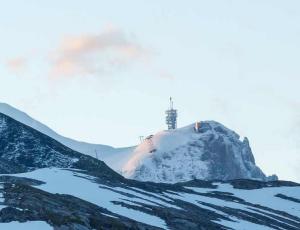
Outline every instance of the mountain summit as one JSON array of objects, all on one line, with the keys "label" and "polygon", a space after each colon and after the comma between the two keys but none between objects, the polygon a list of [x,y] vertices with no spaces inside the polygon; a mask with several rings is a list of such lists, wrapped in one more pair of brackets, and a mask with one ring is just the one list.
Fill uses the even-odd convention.
[{"label": "mountain summit", "polygon": [[[195,128],[193,124],[185,127],[172,130],[162,131],[153,136],[150,136],[135,149],[131,158],[123,168],[122,172],[125,177],[144,181],[148,181],[172,183],[186,181],[194,179],[215,180],[249,179],[264,180],[268,179],[259,167],[257,167],[247,138],[241,140],[239,135],[217,122],[213,121],[202,121],[200,126]],[[274,175],[271,179],[278,179]]]}]

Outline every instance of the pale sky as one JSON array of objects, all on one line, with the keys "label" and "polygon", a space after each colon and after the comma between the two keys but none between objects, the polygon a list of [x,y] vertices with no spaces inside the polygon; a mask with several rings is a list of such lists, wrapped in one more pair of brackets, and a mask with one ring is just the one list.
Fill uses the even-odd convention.
[{"label": "pale sky", "polygon": [[282,179],[300,181],[300,64],[300,1],[250,0],[189,1],[159,0],[146,1],[142,0],[112,1],[88,0],[54,0],[50,1],[26,0],[10,0],[2,3],[0,10],[0,101],[17,107],[61,134],[79,140],[115,146],[128,146],[137,144],[139,135],[148,135],[164,129],[164,111],[168,106],[168,97],[173,95],[175,107],[179,110],[178,126],[182,127],[198,120],[215,120],[234,130],[242,136],[248,136],[257,163],[267,175],[275,173]]}]

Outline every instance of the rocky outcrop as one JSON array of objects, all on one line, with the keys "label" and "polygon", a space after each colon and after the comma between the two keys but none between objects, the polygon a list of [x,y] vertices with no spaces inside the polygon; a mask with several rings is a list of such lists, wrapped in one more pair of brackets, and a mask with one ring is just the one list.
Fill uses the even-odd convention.
[{"label": "rocky outcrop", "polygon": [[[268,179],[256,164],[247,137],[240,141],[240,136],[233,131],[227,128],[221,124],[213,121],[202,121],[199,129],[196,133],[192,125],[174,130],[163,131],[146,140],[136,148],[133,156],[123,168],[123,176],[137,180],[173,183],[195,179],[210,180],[229,180],[242,178],[247,179],[266,180]],[[274,176],[270,179],[276,180],[278,178]]]}]

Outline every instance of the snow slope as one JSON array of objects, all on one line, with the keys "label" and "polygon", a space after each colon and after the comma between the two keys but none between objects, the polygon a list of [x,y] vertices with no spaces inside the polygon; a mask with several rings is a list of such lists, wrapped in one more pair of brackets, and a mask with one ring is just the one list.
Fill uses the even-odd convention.
[{"label": "snow slope", "polygon": [[12,221],[14,222],[4,223],[0,223],[0,229],[7,230],[21,230],[19,229],[26,230],[52,230],[53,228],[48,224],[44,222],[40,221],[29,221],[21,223],[22,222]]},{"label": "snow slope", "polygon": [[[250,190],[238,189],[234,189],[232,185],[224,183],[214,183],[217,185],[217,189],[202,189],[190,187],[190,188],[199,193],[204,192],[212,192],[216,191],[225,193],[229,193],[237,197],[247,201],[254,204],[259,204],[271,208],[275,210],[279,210],[290,214],[291,215],[295,215],[300,217],[300,207],[298,203],[292,202],[285,202],[287,201],[276,197],[276,194],[284,194],[290,197],[296,198],[296,199],[300,200],[300,192],[299,187],[269,187],[257,189]],[[242,205],[238,205],[237,208],[243,209],[247,209],[247,207]],[[224,201],[223,201],[222,205],[226,205]],[[207,198],[203,201],[209,201]],[[220,206],[220,203],[216,204]]]},{"label": "snow slope", "polygon": [[[202,161],[195,161],[193,165],[191,165],[193,156],[185,154],[181,147],[188,146],[188,143],[195,138],[195,133],[190,132],[191,126],[186,127],[174,130],[162,131],[154,135],[151,139],[147,139],[136,148],[133,155],[122,169],[122,173],[125,177],[140,180],[145,180],[159,182],[179,182],[178,177],[185,175],[187,171],[192,174],[197,178],[207,178],[207,169],[208,165]],[[201,152],[197,152],[197,148],[195,154],[201,154]],[[187,180],[184,176],[181,181]]]},{"label": "snow slope", "polygon": [[[100,188],[98,184],[92,182],[90,179],[94,179],[93,177],[89,177],[79,172],[74,172],[66,170],[54,168],[50,169],[49,168],[46,168],[26,173],[13,175],[23,177],[39,180],[47,183],[39,186],[39,188],[46,191],[51,193],[68,194],[85,200],[97,205],[105,208],[112,212],[129,218],[137,221],[162,228],[166,228],[165,222],[161,219],[155,216],[132,209],[127,208],[119,205],[115,205],[112,201],[118,201],[127,200],[127,202],[131,204],[131,201],[146,202],[142,199],[134,198],[131,199],[117,192],[112,191],[110,187],[105,186]],[[132,191],[124,189],[128,194]]]},{"label": "snow slope", "polygon": [[[247,230],[258,229],[289,229],[293,230],[300,229],[300,187],[295,185],[291,186],[283,185],[274,186],[273,181],[262,188],[242,189],[234,188],[230,183],[214,183],[215,188],[209,188],[196,185],[187,185],[181,188],[176,186],[169,186],[167,190],[162,187],[162,191],[158,192],[151,191],[139,188],[134,185],[123,187],[98,183],[95,177],[86,175],[83,171],[54,168],[45,168],[36,170],[31,172],[12,175],[18,177],[35,179],[46,183],[36,186],[36,187],[50,193],[57,194],[68,194],[90,202],[111,212],[110,217],[117,218],[124,216],[133,220],[163,229],[186,229],[188,225],[180,222],[180,227],[175,228],[168,225],[166,221],[173,220],[170,214],[177,212],[189,213],[190,218],[199,215],[197,220],[206,221],[211,220],[216,226],[212,225],[206,229],[221,229],[230,228]],[[281,198],[276,195],[283,194],[296,201]],[[247,183],[254,183],[250,181],[243,181],[239,183],[247,187]],[[199,224],[205,228],[207,222],[203,222]],[[192,229],[200,229],[195,225],[190,225]],[[163,214],[159,217],[159,210],[162,210]]]},{"label": "snow slope", "polygon": [[97,150],[98,157],[116,171],[120,171],[121,166],[131,157],[132,151],[135,147],[120,148],[116,148],[106,145],[96,144],[92,144],[84,142],[74,140],[60,135],[45,125],[38,121],[34,119],[25,113],[5,103],[0,103],[0,112],[26,125],[31,127],[48,136],[54,139],[68,147],[76,151],[95,157]]},{"label": "snow slope", "polygon": [[[222,215],[226,214],[218,208],[220,207],[225,208],[232,208],[238,210],[242,210],[249,213],[256,214],[262,214],[267,216],[271,214],[271,218],[280,222],[280,219],[291,221],[293,227],[296,227],[300,229],[300,219],[293,220],[283,214],[286,213],[293,216],[300,217],[300,203],[288,201],[275,196],[278,194],[283,194],[300,200],[300,187],[278,187],[254,189],[253,190],[235,189],[232,185],[224,183],[214,183],[218,187],[215,189],[208,189],[188,187],[198,193],[208,194],[216,192],[226,194],[243,200],[258,207],[252,207],[248,205],[239,203],[234,200],[226,200],[216,199],[212,197],[203,197],[194,194],[180,193],[175,195],[169,194],[171,197],[196,204],[202,208],[207,208]],[[225,220],[217,221],[222,223],[222,225],[236,229],[273,229],[266,226],[263,226],[236,218],[233,218],[234,222]],[[272,213],[270,210],[275,210],[280,211],[277,213]],[[267,207],[271,209],[269,210],[265,209],[260,209],[260,207]],[[282,212],[282,214],[278,213]]]}]

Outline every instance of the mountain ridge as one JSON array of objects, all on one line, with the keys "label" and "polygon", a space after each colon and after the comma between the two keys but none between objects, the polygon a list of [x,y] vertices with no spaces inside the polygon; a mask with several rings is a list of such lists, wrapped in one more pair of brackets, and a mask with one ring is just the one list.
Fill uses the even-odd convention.
[{"label": "mountain ridge", "polygon": [[[131,156],[132,151],[135,146],[131,147],[115,148],[111,146],[107,145],[99,144],[93,144],[85,142],[78,141],[61,135],[42,123],[36,120],[27,114],[5,103],[0,103],[0,112],[34,129],[43,133],[59,142],[68,147],[76,151],[96,158],[100,158],[113,168],[115,171],[120,172],[121,165]],[[122,157],[123,161],[120,160],[120,154]],[[95,156],[97,152],[100,156]]]},{"label": "mountain ridge", "polygon": [[36,130],[31,127],[20,122],[0,112],[0,160],[0,173],[21,173],[31,171],[35,169],[49,167],[72,168],[76,168],[88,171],[94,175],[100,175],[104,177],[108,177],[112,179],[113,177],[122,178],[121,176],[111,169],[103,162],[90,156],[77,152],[64,145],[52,138]]}]

